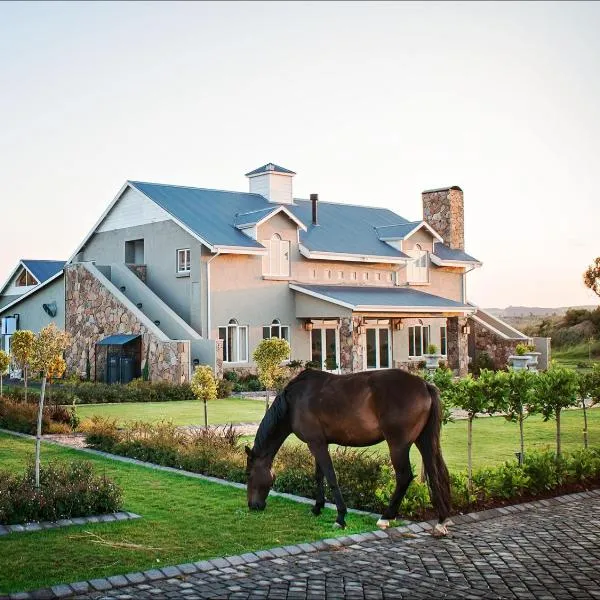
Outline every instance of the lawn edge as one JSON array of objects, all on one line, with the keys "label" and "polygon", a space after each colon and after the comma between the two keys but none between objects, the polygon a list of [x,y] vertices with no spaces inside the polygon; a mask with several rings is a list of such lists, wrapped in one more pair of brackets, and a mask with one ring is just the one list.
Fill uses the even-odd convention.
[{"label": "lawn edge", "polygon": [[[335,538],[330,538],[308,543],[279,547],[236,555],[189,563],[104,578],[59,585],[27,592],[21,592],[0,596],[0,600],[35,600],[39,598],[56,599],[71,597],[77,594],[111,590],[144,583],[152,583],[161,580],[228,568],[257,562],[263,560],[275,560],[282,557],[305,554],[349,546],[378,539],[410,537],[428,535],[437,521],[431,520],[391,528]],[[460,525],[484,521],[528,510],[555,505],[560,505],[583,499],[591,499],[600,497],[600,488],[588,491],[576,493],[454,516],[452,518],[454,525]]]}]

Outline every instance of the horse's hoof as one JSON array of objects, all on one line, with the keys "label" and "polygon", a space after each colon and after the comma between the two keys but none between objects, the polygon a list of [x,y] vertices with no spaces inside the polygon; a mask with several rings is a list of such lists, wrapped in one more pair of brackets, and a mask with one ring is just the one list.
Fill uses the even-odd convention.
[{"label": "horse's hoof", "polygon": [[387,529],[389,526],[389,520],[380,518],[377,522],[377,527],[378,527],[383,530],[383,529]]},{"label": "horse's hoof", "polygon": [[321,513],[321,509],[315,508],[313,507],[311,510],[312,514],[315,516],[319,516]]},{"label": "horse's hoof", "polygon": [[432,536],[435,537],[442,537],[446,536],[450,533],[449,532],[445,524],[438,524],[440,523],[436,524],[432,531]]},{"label": "horse's hoof", "polygon": [[344,529],[346,528],[346,524],[344,523],[340,523],[336,521],[333,525],[334,529]]},{"label": "horse's hoof", "polygon": [[452,526],[454,526],[454,522],[449,518],[448,518],[444,520],[442,524],[443,525],[447,527]]}]

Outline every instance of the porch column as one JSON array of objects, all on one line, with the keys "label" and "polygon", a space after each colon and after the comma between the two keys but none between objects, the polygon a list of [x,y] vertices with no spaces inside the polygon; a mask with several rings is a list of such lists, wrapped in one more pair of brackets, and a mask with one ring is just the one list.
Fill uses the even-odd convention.
[{"label": "porch column", "polygon": [[468,334],[463,332],[467,324],[467,317],[449,317],[447,320],[447,346],[448,366],[457,373],[461,377],[467,375],[468,371]]},{"label": "porch column", "polygon": [[339,337],[340,343],[340,369],[341,373],[349,373],[362,371],[364,367],[364,335],[359,334],[358,329],[361,321],[360,317],[342,317],[340,320]]}]

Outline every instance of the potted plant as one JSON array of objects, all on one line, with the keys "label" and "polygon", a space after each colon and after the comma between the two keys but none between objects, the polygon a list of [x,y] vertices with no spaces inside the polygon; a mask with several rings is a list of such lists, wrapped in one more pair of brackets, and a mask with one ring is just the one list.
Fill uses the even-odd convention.
[{"label": "potted plant", "polygon": [[529,370],[537,372],[538,362],[539,356],[541,356],[541,352],[537,352],[535,346],[531,344],[526,344],[526,349],[525,356],[529,356],[529,361],[527,366]]},{"label": "potted plant", "polygon": [[423,355],[426,361],[425,367],[429,370],[436,370],[439,366],[439,362],[443,355],[439,354],[437,346],[434,344],[429,344],[427,347],[427,353]]},{"label": "potted plant", "polygon": [[528,346],[526,344],[518,343],[515,349],[515,354],[508,357],[508,359],[510,362],[510,366],[515,370],[526,370],[528,366],[531,357],[527,355],[528,350]]}]

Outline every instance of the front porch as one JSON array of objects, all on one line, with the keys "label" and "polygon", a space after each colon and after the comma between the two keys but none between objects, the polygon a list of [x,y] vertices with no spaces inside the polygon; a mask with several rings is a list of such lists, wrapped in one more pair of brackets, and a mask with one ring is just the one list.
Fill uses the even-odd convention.
[{"label": "front porch", "polygon": [[415,368],[423,361],[429,345],[434,344],[449,366],[459,375],[466,375],[468,367],[468,343],[469,327],[467,319],[475,307],[407,288],[354,288],[338,286],[308,286],[291,284],[292,289],[296,292],[296,315],[304,324],[304,328],[310,335],[310,359],[324,370],[342,373],[349,373],[372,369],[399,368]]}]

